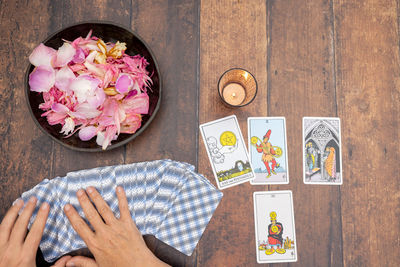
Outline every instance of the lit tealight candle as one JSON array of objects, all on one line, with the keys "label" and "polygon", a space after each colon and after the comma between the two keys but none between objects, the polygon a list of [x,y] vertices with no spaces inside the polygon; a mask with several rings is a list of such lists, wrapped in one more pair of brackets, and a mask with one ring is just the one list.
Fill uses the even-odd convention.
[{"label": "lit tealight candle", "polygon": [[223,97],[225,101],[231,105],[235,106],[239,105],[244,101],[245,97],[245,90],[242,85],[241,85],[238,83],[228,83],[223,90]]}]

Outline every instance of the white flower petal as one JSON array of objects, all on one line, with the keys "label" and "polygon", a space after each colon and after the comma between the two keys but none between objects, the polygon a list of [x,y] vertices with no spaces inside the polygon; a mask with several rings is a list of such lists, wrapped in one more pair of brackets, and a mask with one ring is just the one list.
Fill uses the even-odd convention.
[{"label": "white flower petal", "polygon": [[63,126],[61,131],[59,132],[65,135],[67,135],[71,133],[71,131],[72,133],[75,127],[75,123],[72,118],[69,117],[65,119],[65,122]]}]

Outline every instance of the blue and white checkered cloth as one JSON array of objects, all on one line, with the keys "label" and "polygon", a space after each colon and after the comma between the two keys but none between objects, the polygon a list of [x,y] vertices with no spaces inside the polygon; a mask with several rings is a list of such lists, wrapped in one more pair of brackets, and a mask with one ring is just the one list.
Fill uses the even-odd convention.
[{"label": "blue and white checkered cloth", "polygon": [[30,190],[22,194],[21,198],[26,202],[32,196],[37,196],[38,204],[29,223],[29,229],[35,219],[41,203],[46,202],[51,206],[49,215],[40,245],[45,260],[51,262],[65,254],[87,246],[74,230],[63,211],[63,207],[68,203],[72,204],[84,219],[88,223],[76,196],[76,190],[90,186],[94,186],[99,192],[117,217],[119,217],[118,201],[115,192],[116,186],[120,185],[125,189],[132,217],[141,233],[153,235],[160,240],[190,257],[221,199],[223,194],[218,190],[204,177],[194,171],[195,167],[189,164],[170,160],[159,160],[154,161],[96,168],[69,173],[64,177],[57,177],[51,180],[46,179]]}]

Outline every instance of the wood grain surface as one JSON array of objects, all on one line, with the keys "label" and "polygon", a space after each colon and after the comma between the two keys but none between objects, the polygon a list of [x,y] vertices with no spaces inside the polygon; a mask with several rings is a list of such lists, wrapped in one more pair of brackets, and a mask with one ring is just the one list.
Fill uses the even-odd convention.
[{"label": "wood grain surface", "polygon": [[[199,107],[199,122],[203,123],[230,115],[236,115],[244,137],[247,141],[247,116],[265,116],[267,112],[267,70],[266,1],[232,1],[228,0],[218,1],[201,1],[200,40],[200,76]],[[256,190],[265,190],[266,186],[252,186],[248,183],[247,183],[224,190],[224,196],[200,242],[198,256],[198,266],[251,266],[256,264],[252,192]],[[224,106],[219,98],[217,86],[218,80],[225,71],[234,67],[238,67],[246,69],[254,75],[258,83],[258,93],[252,104],[239,109],[234,109]],[[205,149],[204,141],[199,139],[199,172],[205,174],[214,185],[215,181]]]},{"label": "wood grain surface", "polygon": [[268,1],[269,43],[268,94],[268,116],[285,116],[287,121],[288,157],[289,166],[290,184],[279,186],[269,186],[273,190],[289,189],[293,191],[294,206],[298,251],[298,262],[292,265],[303,266],[339,266],[342,262],[342,253],[341,249],[342,237],[340,191],[339,186],[315,185],[304,185],[303,180],[302,117],[306,116],[323,117],[337,117],[335,82],[332,11],[328,1],[311,1],[305,2],[295,1]]},{"label": "wood grain surface", "polygon": [[400,200],[399,174],[400,146],[399,140],[400,112],[400,89],[399,26],[398,22],[399,1],[365,1],[361,3],[349,1],[334,1],[335,20],[336,76],[338,107],[338,114],[342,119],[343,160],[345,182],[341,188],[343,258],[345,266],[400,266],[400,260]]},{"label": "wood grain surface", "polygon": [[[247,116],[285,116],[287,121],[288,154],[290,185],[252,186],[247,183],[224,190],[224,196],[192,256],[188,257],[150,236],[144,238],[155,255],[173,266],[256,266],[252,192],[268,190],[293,190],[298,252],[298,262],[290,265],[303,266],[400,266],[400,232],[399,153],[400,93],[399,0],[309,0],[305,1],[287,0],[220,0],[182,1],[176,0],[102,0],[96,1],[0,0],[0,126],[0,219],[19,195],[44,179],[64,175],[70,171],[93,167],[166,158],[190,162],[214,184],[215,182],[203,142],[198,135],[198,124],[233,114],[237,116],[244,137],[247,141]],[[36,45],[53,32],[72,23],[89,20],[107,20],[130,27],[148,43],[157,59],[162,77],[163,91],[161,107],[155,119],[144,133],[126,146],[103,153],[74,152],[55,143],[38,129],[28,114],[24,92],[24,77],[29,55]],[[302,179],[302,116],[337,116],[341,118],[342,128],[343,186],[304,185]],[[233,67],[240,67],[252,72],[258,83],[258,94],[253,103],[243,108],[233,109],[222,105],[217,92],[217,81],[224,71]],[[39,256],[38,266],[48,266]]]}]

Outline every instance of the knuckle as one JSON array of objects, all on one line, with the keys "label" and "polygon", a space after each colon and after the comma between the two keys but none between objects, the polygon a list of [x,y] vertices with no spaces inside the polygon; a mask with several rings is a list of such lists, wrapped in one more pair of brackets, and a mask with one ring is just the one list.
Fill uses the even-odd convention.
[{"label": "knuckle", "polygon": [[87,226],[85,222],[81,219],[79,219],[77,218],[75,222],[76,227],[79,229],[85,229],[83,228]]},{"label": "knuckle", "polygon": [[95,217],[94,211],[89,211],[91,212],[87,212],[87,214],[85,214],[88,220],[91,222],[94,220],[95,220],[96,216]]},{"label": "knuckle", "polygon": [[101,214],[108,214],[109,212],[109,210],[107,206],[105,205],[100,205],[99,209],[98,209]]}]

